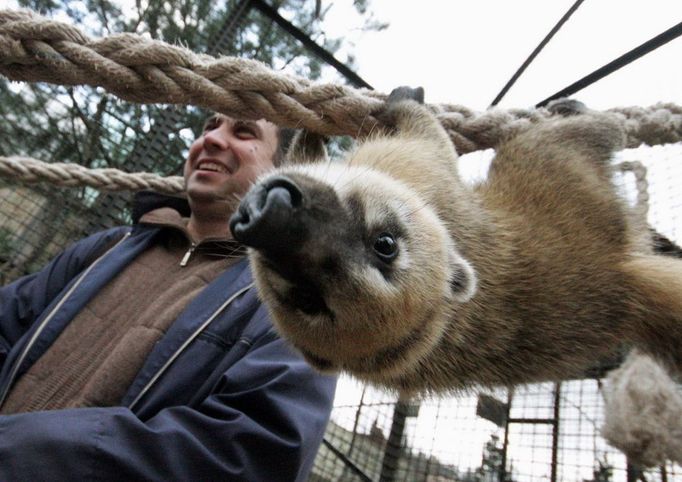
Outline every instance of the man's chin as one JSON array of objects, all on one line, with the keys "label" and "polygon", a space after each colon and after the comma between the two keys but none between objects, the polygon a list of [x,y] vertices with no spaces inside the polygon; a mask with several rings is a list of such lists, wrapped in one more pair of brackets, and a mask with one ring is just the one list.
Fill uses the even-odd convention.
[{"label": "man's chin", "polygon": [[240,200],[232,194],[219,193],[214,191],[203,189],[190,189],[187,190],[187,195],[192,211],[196,213],[207,209],[212,211],[219,210],[229,217],[239,204]]},{"label": "man's chin", "polygon": [[229,190],[226,186],[222,186],[212,183],[193,182],[191,181],[185,184],[187,196],[191,199],[204,202],[210,202],[214,201],[218,202],[227,198]]},{"label": "man's chin", "polygon": [[196,188],[188,188],[186,191],[188,199],[191,201],[200,202],[219,202],[225,199],[225,197],[219,194],[214,191],[204,189]]}]

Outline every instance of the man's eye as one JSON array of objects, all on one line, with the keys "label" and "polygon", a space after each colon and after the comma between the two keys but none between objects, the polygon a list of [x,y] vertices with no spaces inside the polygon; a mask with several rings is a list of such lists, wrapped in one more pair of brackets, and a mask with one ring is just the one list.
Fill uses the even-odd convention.
[{"label": "man's eye", "polygon": [[204,125],[204,132],[207,132],[216,129],[219,125],[219,120],[216,118],[212,118],[208,120],[207,120]]},{"label": "man's eye", "polygon": [[252,139],[256,137],[256,133],[255,132],[252,128],[245,126],[236,126],[234,130],[236,136],[240,138],[241,139]]}]

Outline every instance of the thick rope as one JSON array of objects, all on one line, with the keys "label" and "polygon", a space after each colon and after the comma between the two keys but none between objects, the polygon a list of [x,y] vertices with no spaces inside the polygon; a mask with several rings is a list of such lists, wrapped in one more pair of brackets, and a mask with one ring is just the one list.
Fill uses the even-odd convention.
[{"label": "thick rope", "polygon": [[113,168],[91,169],[73,163],[47,163],[26,157],[0,157],[0,177],[10,177],[25,183],[33,183],[46,181],[59,186],[76,187],[87,186],[102,190],[111,191],[129,190],[133,191],[148,190],[170,194],[175,194],[183,191],[184,185],[182,177],[163,177],[150,173],[141,173],[131,174]]},{"label": "thick rope", "polygon": [[[93,169],[70,163],[48,163],[31,158],[18,156],[6,157],[0,156],[0,177],[11,178],[16,181],[26,183],[49,182],[55,185],[67,187],[79,187],[86,186],[107,191],[130,191],[149,190],[170,194],[177,194],[183,192],[184,188],[183,178],[179,176],[163,177],[150,173],[128,173],[115,169],[109,168]],[[639,161],[623,161],[616,166],[621,172],[631,172],[635,175],[637,192],[637,203],[636,207],[645,220],[648,209],[648,183],[646,178],[647,170]]]},{"label": "thick rope", "polygon": [[[254,119],[265,118],[281,126],[300,127],[326,135],[348,135],[359,137],[369,134],[377,127],[377,119],[371,114],[382,105],[385,95],[362,89],[356,90],[340,85],[315,83],[273,71],[257,61],[227,57],[218,58],[196,54],[184,48],[132,34],[124,33],[93,41],[73,26],[44,18],[30,11],[0,10],[0,74],[12,80],[61,84],[100,86],[124,100],[143,103],[193,104],[240,118]],[[456,105],[432,106],[460,153],[495,147],[502,139],[551,114],[546,109],[514,110],[494,109],[481,113]],[[682,139],[682,107],[672,104],[658,104],[649,108],[619,108],[608,111],[623,122],[628,138],[628,147],[678,142]]]},{"label": "thick rope", "polygon": [[647,169],[640,161],[622,161],[616,165],[616,168],[622,172],[632,172],[635,178],[635,186],[637,190],[637,196],[635,208],[644,222],[646,222],[649,209],[649,201],[647,173]]},{"label": "thick rope", "polygon": [[643,467],[653,467],[665,464],[668,459],[682,464],[682,394],[665,368],[651,357],[634,350],[628,356],[622,366],[609,374],[605,392],[605,418],[602,434],[609,443],[624,452],[631,461]]}]

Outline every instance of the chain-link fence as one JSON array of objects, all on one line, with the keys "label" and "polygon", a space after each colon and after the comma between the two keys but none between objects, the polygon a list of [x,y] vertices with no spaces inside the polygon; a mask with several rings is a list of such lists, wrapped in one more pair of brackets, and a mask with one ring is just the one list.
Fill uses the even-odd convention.
[{"label": "chain-link fence", "polygon": [[[670,465],[641,473],[620,453],[607,445],[599,434],[604,408],[600,378],[577,380],[425,400],[401,400],[344,377],[339,384],[334,412],[309,481],[488,481],[563,480],[567,481],[682,480],[682,467]],[[9,121],[3,135],[12,140],[0,146],[0,155],[26,154],[46,160],[78,162],[89,167],[118,167],[126,170],[179,174],[186,150],[199,129],[205,113],[193,107],[133,106],[90,88],[34,87],[1,81],[0,116]],[[39,268],[71,242],[98,230],[129,221],[131,193],[104,193],[88,188],[58,188],[47,185],[22,186],[6,180],[0,182],[0,280],[3,284]],[[312,71],[330,81],[359,83],[338,65],[330,65],[311,44],[302,45],[297,33],[259,1],[229,1],[222,17],[193,42],[212,54],[239,54],[256,57],[262,50],[254,39],[277,36],[279,48],[269,59],[275,67],[298,65],[302,71]],[[682,244],[682,224],[678,186],[682,177],[682,145],[638,149],[624,154],[624,158],[640,160],[648,169],[649,195],[649,221],[658,231]],[[490,153],[480,153],[463,157],[462,169],[471,178],[483,177]],[[55,123],[46,135],[35,135],[37,123]],[[46,115],[46,109],[69,112],[71,116]],[[25,106],[43,102],[29,113]],[[303,59],[317,58],[314,68]],[[81,109],[85,106],[92,108],[86,116]]]}]

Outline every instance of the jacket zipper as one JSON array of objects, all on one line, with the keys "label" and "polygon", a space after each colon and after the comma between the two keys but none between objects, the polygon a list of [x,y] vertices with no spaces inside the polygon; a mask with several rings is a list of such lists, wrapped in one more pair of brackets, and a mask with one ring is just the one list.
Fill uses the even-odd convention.
[{"label": "jacket zipper", "polygon": [[185,267],[188,263],[197,246],[193,241],[190,246],[184,255],[180,262],[180,267]]},{"label": "jacket zipper", "polygon": [[132,402],[128,406],[129,410],[133,410],[135,406],[177,358],[215,318],[231,304],[236,298],[254,286],[254,283],[250,283],[236,292],[230,297],[197,328],[173,354],[142,389]]},{"label": "jacket zipper", "polygon": [[129,237],[132,232],[127,232],[119,241],[96,260],[86,269],[53,309],[43,320],[24,348],[18,359],[15,363],[9,375],[7,384],[0,395],[0,407],[2,407],[20,367],[37,339],[51,319],[80,284],[85,277],[105,256]]}]

